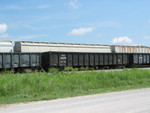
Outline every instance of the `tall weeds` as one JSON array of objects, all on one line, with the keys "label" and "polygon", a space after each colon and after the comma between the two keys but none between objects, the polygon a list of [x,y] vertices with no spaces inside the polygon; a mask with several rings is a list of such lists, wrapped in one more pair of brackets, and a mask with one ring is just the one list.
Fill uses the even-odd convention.
[{"label": "tall weeds", "polygon": [[60,71],[56,73],[55,72],[55,77],[53,73],[49,73],[39,72],[22,74],[16,73],[18,74],[6,73],[1,73],[0,78],[0,104],[9,103],[20,102],[36,100],[41,100],[57,98],[64,97],[79,95],[97,93],[105,92],[113,90],[119,90],[137,88],[145,87],[149,87],[150,85],[150,70],[145,70],[131,69],[133,70],[128,70],[109,72],[93,72],[95,71],[89,72],[75,72],[77,71],[69,72],[64,72]]}]

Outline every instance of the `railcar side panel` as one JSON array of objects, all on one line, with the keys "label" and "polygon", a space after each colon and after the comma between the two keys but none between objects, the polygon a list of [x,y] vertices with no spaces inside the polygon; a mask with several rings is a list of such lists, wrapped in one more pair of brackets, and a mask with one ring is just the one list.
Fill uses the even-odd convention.
[{"label": "railcar side panel", "polygon": [[[60,53],[59,56],[57,55],[57,57],[59,57],[59,59],[57,58],[58,59],[57,62],[59,62],[59,64],[60,66],[66,66],[67,65],[67,54],[66,53]],[[59,60],[59,61],[58,61]],[[57,64],[56,64],[57,65]]]},{"label": "railcar side panel", "polygon": [[89,66],[89,54],[85,53],[84,56],[84,64],[85,66]]},{"label": "railcar side panel", "polygon": [[1,53],[0,55],[0,69],[4,68],[3,67],[3,57]]},{"label": "railcar side panel", "polygon": [[128,63],[128,55],[127,54],[123,54],[123,65],[129,64]]},{"label": "railcar side panel", "polygon": [[133,57],[133,63],[135,64],[139,64],[139,56],[136,54],[134,54]]},{"label": "railcar side panel", "polygon": [[146,64],[147,60],[146,54],[144,54],[143,57],[143,64]]},{"label": "railcar side panel", "polygon": [[108,54],[104,54],[104,65],[108,65],[109,63],[108,59],[109,60],[108,58]]},{"label": "railcar side panel", "polygon": [[78,66],[79,61],[78,60],[78,55],[79,54],[75,53],[73,55],[73,66]]},{"label": "railcar side panel", "polygon": [[138,64],[143,64],[143,55],[142,54],[138,54],[138,60],[139,60]]},{"label": "railcar side panel", "polygon": [[11,60],[12,62],[11,58],[11,54],[7,53],[6,53],[4,54],[3,55],[3,68],[11,68],[11,63],[12,65]]},{"label": "railcar side panel", "polygon": [[109,56],[109,65],[113,65],[113,55],[111,54],[107,55]]},{"label": "railcar side panel", "polygon": [[[56,53],[51,53],[50,56],[50,66],[58,66],[58,62],[59,64],[58,59],[58,55],[60,54]],[[59,65],[61,65],[60,63]]]},{"label": "railcar side panel", "polygon": [[40,54],[33,53],[32,52],[30,57],[31,57],[30,61],[31,59],[31,67],[35,67],[40,66]]},{"label": "railcar side panel", "polygon": [[99,54],[95,54],[95,60],[94,58],[95,62],[95,66],[98,66],[99,64]]},{"label": "railcar side panel", "polygon": [[84,58],[82,53],[79,53],[79,66],[84,66]]},{"label": "railcar side panel", "polygon": [[44,69],[48,67],[50,67],[50,52],[46,52],[48,53],[42,53],[41,56],[41,65]]},{"label": "railcar side panel", "polygon": [[104,65],[104,55],[103,54],[99,54],[99,60],[100,58],[99,63],[100,65]]},{"label": "railcar side panel", "polygon": [[94,54],[89,54],[90,58],[90,66],[94,66]]},{"label": "railcar side panel", "polygon": [[22,53],[20,56],[20,67],[30,67],[30,55],[27,53]]},{"label": "railcar side panel", "polygon": [[72,55],[73,54],[69,53],[67,55],[67,66],[72,66],[73,64],[73,60]]},{"label": "railcar side panel", "polygon": [[113,54],[113,65],[117,65],[117,55],[115,54]]},{"label": "railcar side panel", "polygon": [[147,55],[147,64],[149,64],[150,62],[150,58],[148,54]]},{"label": "railcar side panel", "polygon": [[19,63],[20,55],[19,53],[16,53],[12,54],[12,68],[16,68],[20,67]]},{"label": "railcar side panel", "polygon": [[123,63],[122,55],[120,54],[118,54],[117,57],[118,61],[117,59],[118,63],[118,65],[122,65]]}]

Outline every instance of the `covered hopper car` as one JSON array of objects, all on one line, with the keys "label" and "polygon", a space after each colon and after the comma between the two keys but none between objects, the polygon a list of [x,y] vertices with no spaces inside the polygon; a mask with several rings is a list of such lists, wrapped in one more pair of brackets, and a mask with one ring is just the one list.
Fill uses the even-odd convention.
[{"label": "covered hopper car", "polygon": [[13,52],[13,41],[7,41],[1,40],[0,43],[0,52]]},{"label": "covered hopper car", "polygon": [[17,41],[19,42],[15,42],[14,51],[17,52],[42,52],[40,53],[50,51],[60,52],[64,51],[62,52],[80,52],[95,53],[111,53],[111,47],[108,45],[91,44],[82,44],[66,43],[58,43],[42,42],[37,42],[21,41]]}]

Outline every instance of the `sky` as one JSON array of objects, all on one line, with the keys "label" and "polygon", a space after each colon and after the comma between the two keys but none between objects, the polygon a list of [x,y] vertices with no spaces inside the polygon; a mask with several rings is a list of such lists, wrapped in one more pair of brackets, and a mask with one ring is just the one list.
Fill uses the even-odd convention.
[{"label": "sky", "polygon": [[0,40],[25,41],[45,42],[66,43],[96,44],[109,45],[139,45],[150,46],[150,0],[0,0]]}]

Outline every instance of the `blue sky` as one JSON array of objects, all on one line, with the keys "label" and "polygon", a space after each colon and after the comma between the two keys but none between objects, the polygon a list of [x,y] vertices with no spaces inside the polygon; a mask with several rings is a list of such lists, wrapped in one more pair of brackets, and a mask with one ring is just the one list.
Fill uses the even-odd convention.
[{"label": "blue sky", "polygon": [[67,43],[74,43],[97,44],[106,44],[113,45],[111,44],[120,45],[141,45],[150,46],[150,0],[0,0],[0,40],[28,41],[50,42]]}]

